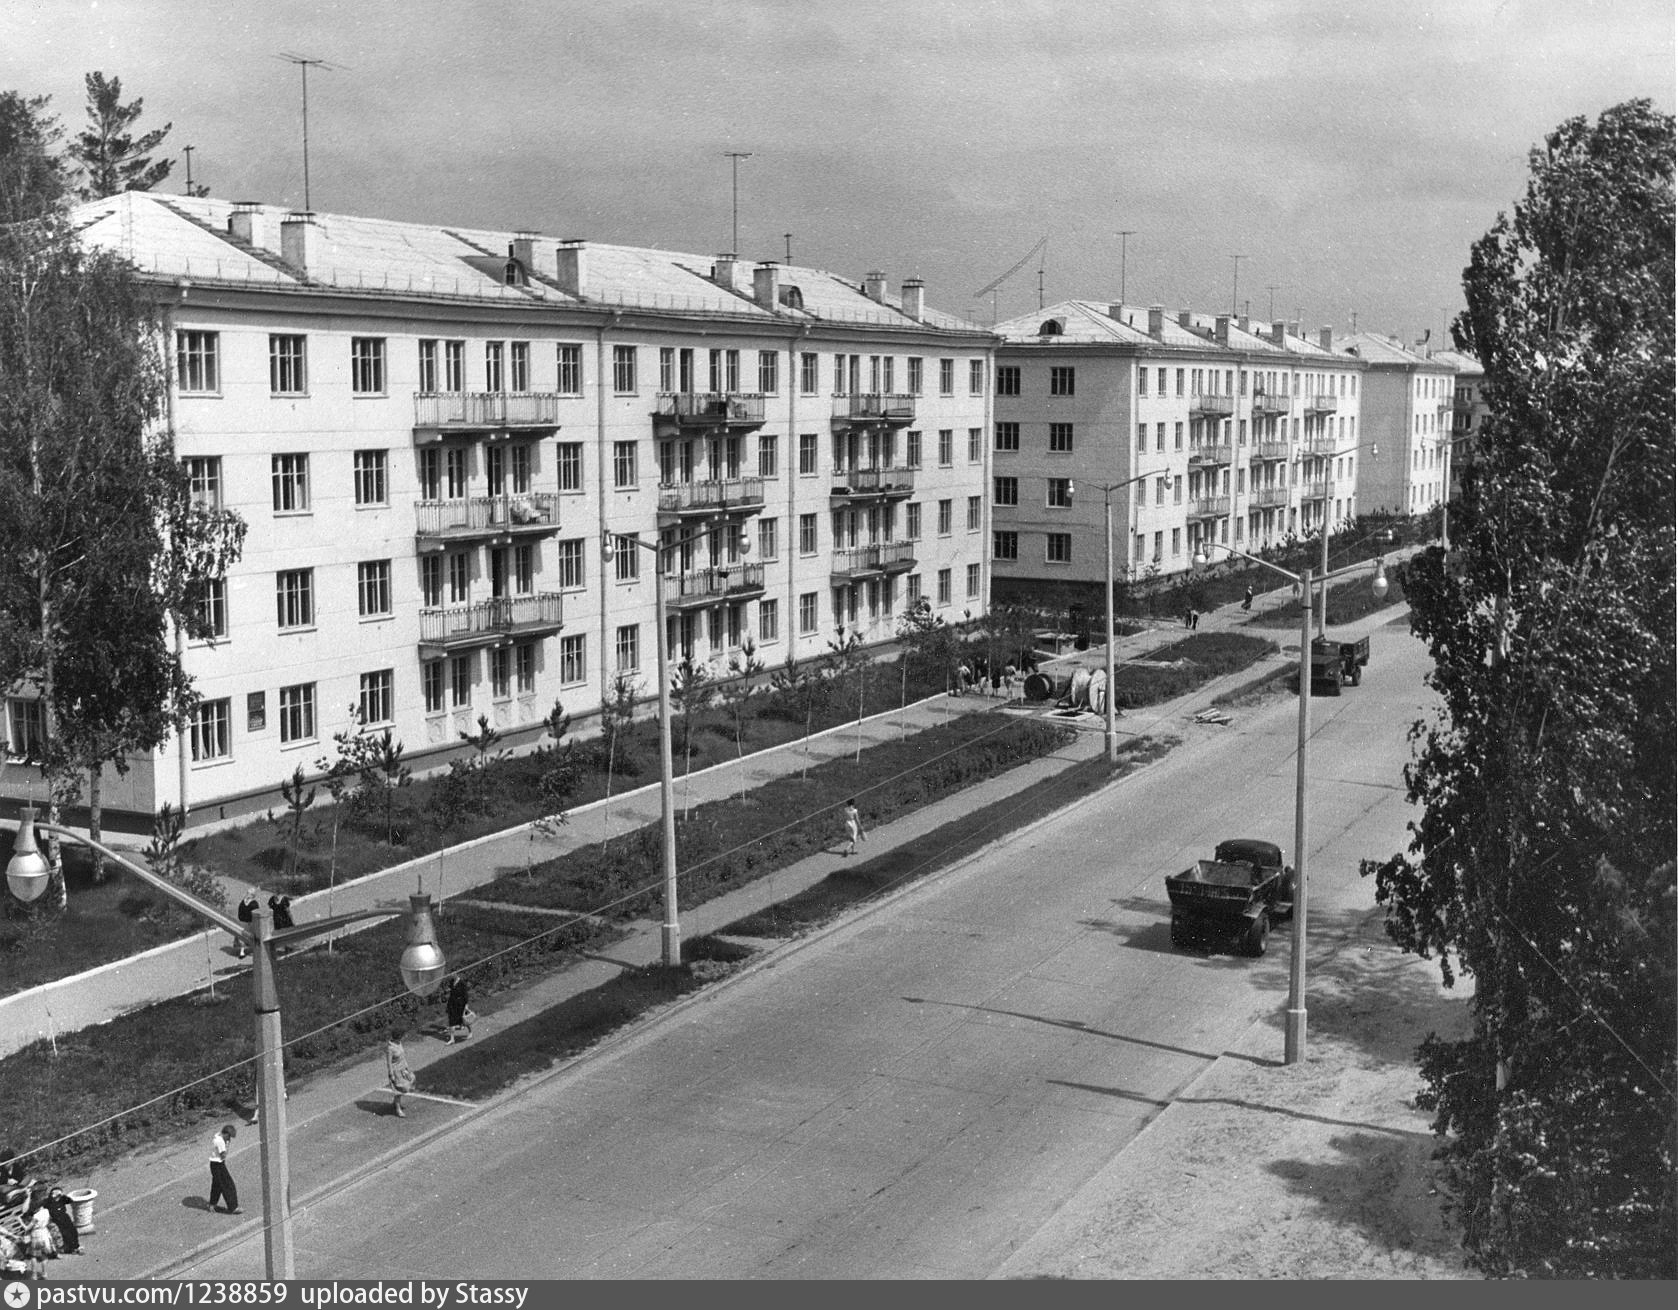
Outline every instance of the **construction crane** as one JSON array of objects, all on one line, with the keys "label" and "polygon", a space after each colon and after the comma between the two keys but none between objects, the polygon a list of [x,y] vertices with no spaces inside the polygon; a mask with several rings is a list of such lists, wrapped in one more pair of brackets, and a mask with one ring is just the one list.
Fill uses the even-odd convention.
[{"label": "construction crane", "polygon": [[[1046,248],[1048,238],[1046,234],[1027,254],[985,287],[973,293],[976,298],[989,294],[992,298],[992,326],[997,322],[997,303],[996,296],[997,288],[1043,251],[1046,263]],[[1039,264],[1039,309],[1044,308],[1043,263]]]}]

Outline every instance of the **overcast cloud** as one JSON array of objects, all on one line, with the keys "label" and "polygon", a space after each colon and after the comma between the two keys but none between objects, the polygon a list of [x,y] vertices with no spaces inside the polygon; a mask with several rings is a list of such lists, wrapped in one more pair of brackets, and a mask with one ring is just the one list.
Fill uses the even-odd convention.
[{"label": "overcast cloud", "polygon": [[[1264,0],[1213,4],[1067,0],[399,0],[268,0],[6,0],[0,15],[0,88],[47,95],[68,130],[81,126],[84,72],[100,69],[146,100],[145,122],[174,124],[170,147],[194,146],[193,175],[221,197],[303,205],[299,71],[275,56],[290,51],[343,66],[309,74],[310,186],[315,209],[716,253],[731,245],[729,149],[754,152],[740,167],[740,247],[751,258],[782,258],[790,231],[794,260],[856,277],[877,266],[893,280],[919,273],[938,308],[988,321],[992,298],[973,296],[1046,236],[1045,296],[1118,297],[1121,228],[1128,238],[1127,300],[1215,312],[1229,308],[1239,252],[1239,295],[1255,317],[1277,316],[1418,335],[1457,309],[1469,245],[1523,190],[1527,151],[1560,121],[1639,96],[1674,110],[1674,8],[1670,0],[1458,0],[1442,5]],[[1002,318],[1036,307],[1036,259],[996,293]],[[180,163],[163,191],[183,189]]]}]

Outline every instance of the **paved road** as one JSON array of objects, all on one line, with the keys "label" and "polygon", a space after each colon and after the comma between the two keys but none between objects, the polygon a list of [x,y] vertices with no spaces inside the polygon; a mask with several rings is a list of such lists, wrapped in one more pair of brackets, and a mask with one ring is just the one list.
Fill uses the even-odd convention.
[{"label": "paved road", "polygon": [[[298,1268],[313,1277],[982,1277],[996,1270],[1194,1076],[1260,1018],[1284,1005],[1288,965],[1285,935],[1262,961],[1179,953],[1170,948],[1162,878],[1230,834],[1269,836],[1292,848],[1294,703],[1286,697],[1226,729],[1198,729],[1158,766],[717,990],[604,1057],[544,1083],[309,1209],[298,1221]],[[1313,700],[1312,955],[1342,948],[1341,928],[1372,894],[1355,876],[1358,857],[1399,849],[1407,816],[1400,781],[1407,727],[1426,702],[1423,652],[1402,627],[1376,630],[1370,678],[1341,698]],[[248,1276],[254,1256],[248,1242],[205,1261],[193,1276]]]}]

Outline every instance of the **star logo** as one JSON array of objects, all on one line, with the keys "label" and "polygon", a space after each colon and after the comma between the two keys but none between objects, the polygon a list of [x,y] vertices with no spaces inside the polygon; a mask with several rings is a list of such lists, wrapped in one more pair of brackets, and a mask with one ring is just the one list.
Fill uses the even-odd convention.
[{"label": "star logo", "polygon": [[27,1284],[20,1282],[11,1282],[6,1284],[3,1294],[4,1304],[12,1310],[20,1310],[29,1305],[31,1298],[30,1289]]}]

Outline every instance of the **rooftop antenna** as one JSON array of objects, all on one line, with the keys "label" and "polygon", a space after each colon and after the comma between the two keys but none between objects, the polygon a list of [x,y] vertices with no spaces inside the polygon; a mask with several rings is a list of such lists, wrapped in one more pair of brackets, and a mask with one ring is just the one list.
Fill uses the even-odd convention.
[{"label": "rooftop antenna", "polygon": [[[992,298],[992,324],[998,321],[996,297],[997,288],[1041,251],[1046,253],[1047,235],[1044,235],[1036,245],[1006,271],[986,286],[973,293],[976,298],[989,294]],[[1040,274],[1040,310],[1042,306],[1041,273]]]},{"label": "rooftop antenna", "polygon": [[1117,233],[1121,238],[1121,287],[1120,304],[1124,304],[1126,297],[1126,285],[1127,241],[1129,235],[1135,234],[1136,230],[1122,230]]},{"label": "rooftop antenna", "polygon": [[1270,294],[1268,316],[1269,321],[1274,322],[1274,292],[1280,288],[1279,284],[1267,285],[1267,290]]},{"label": "rooftop antenna", "polygon": [[186,173],[185,194],[190,197],[195,195],[192,180],[192,154],[195,147],[187,145],[183,147],[185,158]]},{"label": "rooftop antenna", "polygon": [[1358,330],[1357,325],[1357,318],[1358,316],[1356,311],[1351,311],[1350,318],[1351,316],[1352,331],[1355,335]]},{"label": "rooftop antenna", "polygon": [[307,70],[312,66],[329,71],[342,70],[346,66],[289,52],[281,52],[277,57],[300,67],[302,78],[302,118],[303,168],[305,191],[304,211],[312,211],[309,168],[307,98]]},{"label": "rooftop antenna", "polygon": [[738,165],[741,160],[752,157],[753,152],[729,151],[723,155],[731,159],[733,188],[733,200],[732,213],[733,217],[731,253],[738,255],[740,251],[738,231]]},{"label": "rooftop antenna", "polygon": [[1244,254],[1231,254],[1234,267],[1234,277],[1232,285],[1232,316],[1236,315],[1238,304],[1238,289],[1239,261],[1249,257]]}]

